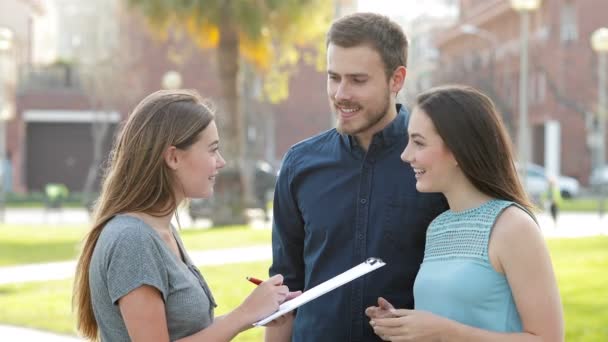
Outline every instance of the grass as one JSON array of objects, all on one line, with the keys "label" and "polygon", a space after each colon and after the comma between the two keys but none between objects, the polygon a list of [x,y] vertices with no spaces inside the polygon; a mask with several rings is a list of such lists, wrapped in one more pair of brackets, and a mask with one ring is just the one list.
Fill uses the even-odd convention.
[{"label": "grass", "polygon": [[85,226],[18,226],[0,225],[0,266],[45,262],[69,260],[75,258],[78,252],[78,244],[85,232]]},{"label": "grass", "polygon": [[[0,323],[5,324],[30,327],[65,334],[75,334],[74,321],[70,306],[72,284],[72,280],[61,280],[48,282],[20,284],[0,286],[0,314]],[[201,271],[210,285],[217,302],[216,315],[222,315],[237,307],[253,289],[253,285],[245,280],[245,276],[250,275],[265,278],[269,267],[269,262],[257,262],[232,265],[228,267],[217,266],[201,267]],[[246,342],[262,341],[263,328],[252,328],[240,335],[233,341]]]},{"label": "grass", "polygon": [[[560,210],[568,212],[598,212],[599,204],[599,200],[594,198],[573,198],[571,199],[564,199],[561,204]],[[608,210],[608,200],[606,200],[604,207],[606,212]]]},{"label": "grass", "polygon": [[[586,238],[549,240],[549,245],[556,271],[565,311],[567,341],[587,342],[608,341],[608,272],[608,236]],[[71,280],[0,286],[0,323],[33,327],[62,333],[73,334],[73,319],[70,312]],[[250,275],[263,278],[267,273],[269,262],[258,262],[229,265],[230,267],[215,266],[201,267],[202,271],[210,285],[219,304],[216,313],[220,315],[236,307],[252,289],[252,285],[244,280],[245,275]],[[256,328],[248,331],[238,337],[235,341],[244,342],[262,341],[263,329]]]},{"label": "grass", "polygon": [[[34,263],[71,260],[76,258],[79,252],[80,243],[88,228],[84,226],[60,226],[36,225],[26,226],[0,225],[0,267],[4,266]],[[180,233],[186,247],[191,251],[255,245],[260,244],[270,244],[270,230],[256,230],[243,226],[234,226],[221,228],[205,229],[182,229]]]},{"label": "grass", "polygon": [[565,312],[566,332],[566,341],[608,341],[608,272],[608,236],[574,239],[557,239],[549,241],[549,246],[555,267]]}]

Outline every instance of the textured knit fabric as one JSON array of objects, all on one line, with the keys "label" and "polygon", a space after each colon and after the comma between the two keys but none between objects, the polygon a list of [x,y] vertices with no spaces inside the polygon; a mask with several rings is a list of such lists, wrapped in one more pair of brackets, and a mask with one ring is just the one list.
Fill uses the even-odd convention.
[{"label": "textured knit fabric", "polygon": [[211,324],[213,320],[213,310],[216,305],[205,281],[188,256],[177,233],[173,229],[173,234],[178,244],[183,261],[173,253],[155,230],[139,219],[124,215],[118,215],[109,221],[105,226],[96,245],[89,270],[89,280],[94,313],[101,333],[101,340],[115,342],[130,341],[129,336],[118,305],[118,300],[132,291],[144,285],[148,285],[158,289],[164,301],[168,329],[171,341],[196,333]]},{"label": "textured knit fabric", "polygon": [[512,292],[505,276],[497,272],[490,263],[488,252],[488,245],[491,232],[498,216],[508,207],[515,203],[501,200],[492,200],[476,208],[460,212],[446,211],[435,219],[428,228],[424,259],[414,285],[415,309],[428,311],[473,327],[499,332],[522,332],[521,320],[512,296]]}]

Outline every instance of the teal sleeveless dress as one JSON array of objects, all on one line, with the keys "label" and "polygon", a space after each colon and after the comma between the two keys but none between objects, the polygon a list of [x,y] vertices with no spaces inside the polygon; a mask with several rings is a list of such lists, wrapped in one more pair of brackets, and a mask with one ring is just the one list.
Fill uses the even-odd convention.
[{"label": "teal sleeveless dress", "polygon": [[496,332],[522,332],[522,323],[514,301],[511,289],[505,276],[495,271],[489,261],[488,250],[489,237],[498,216],[507,208],[512,205],[520,206],[512,202],[500,200],[491,200],[478,207],[460,212],[446,211],[435,219],[428,228],[423,262],[414,284],[415,309],[430,312],[466,325]]}]

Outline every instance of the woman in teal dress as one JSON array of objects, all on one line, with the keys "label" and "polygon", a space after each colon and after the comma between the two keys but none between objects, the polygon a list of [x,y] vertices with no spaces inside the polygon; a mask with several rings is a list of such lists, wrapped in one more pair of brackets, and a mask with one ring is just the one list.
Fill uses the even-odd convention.
[{"label": "woman in teal dress", "polygon": [[409,142],[402,155],[402,159],[411,165],[415,172],[417,190],[421,192],[441,192],[446,196],[450,209],[436,218],[428,228],[424,259],[414,285],[415,310],[397,309],[380,297],[378,306],[368,308],[366,312],[375,331],[383,340],[392,341],[564,341],[564,330],[562,306],[548,250],[516,171],[508,135],[492,101],[485,95],[472,88],[463,86],[446,86],[432,89],[419,96],[408,126]]}]

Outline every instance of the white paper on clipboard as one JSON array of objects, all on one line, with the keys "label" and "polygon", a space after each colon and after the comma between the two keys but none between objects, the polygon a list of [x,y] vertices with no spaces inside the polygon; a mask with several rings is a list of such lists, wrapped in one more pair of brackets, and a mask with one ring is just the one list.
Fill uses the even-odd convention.
[{"label": "white paper on clipboard", "polygon": [[368,258],[366,261],[308,290],[297,297],[280,305],[279,310],[267,317],[253,324],[255,326],[262,326],[283,315],[322,295],[353,280],[362,276],[385,265],[385,262],[378,258]]}]

